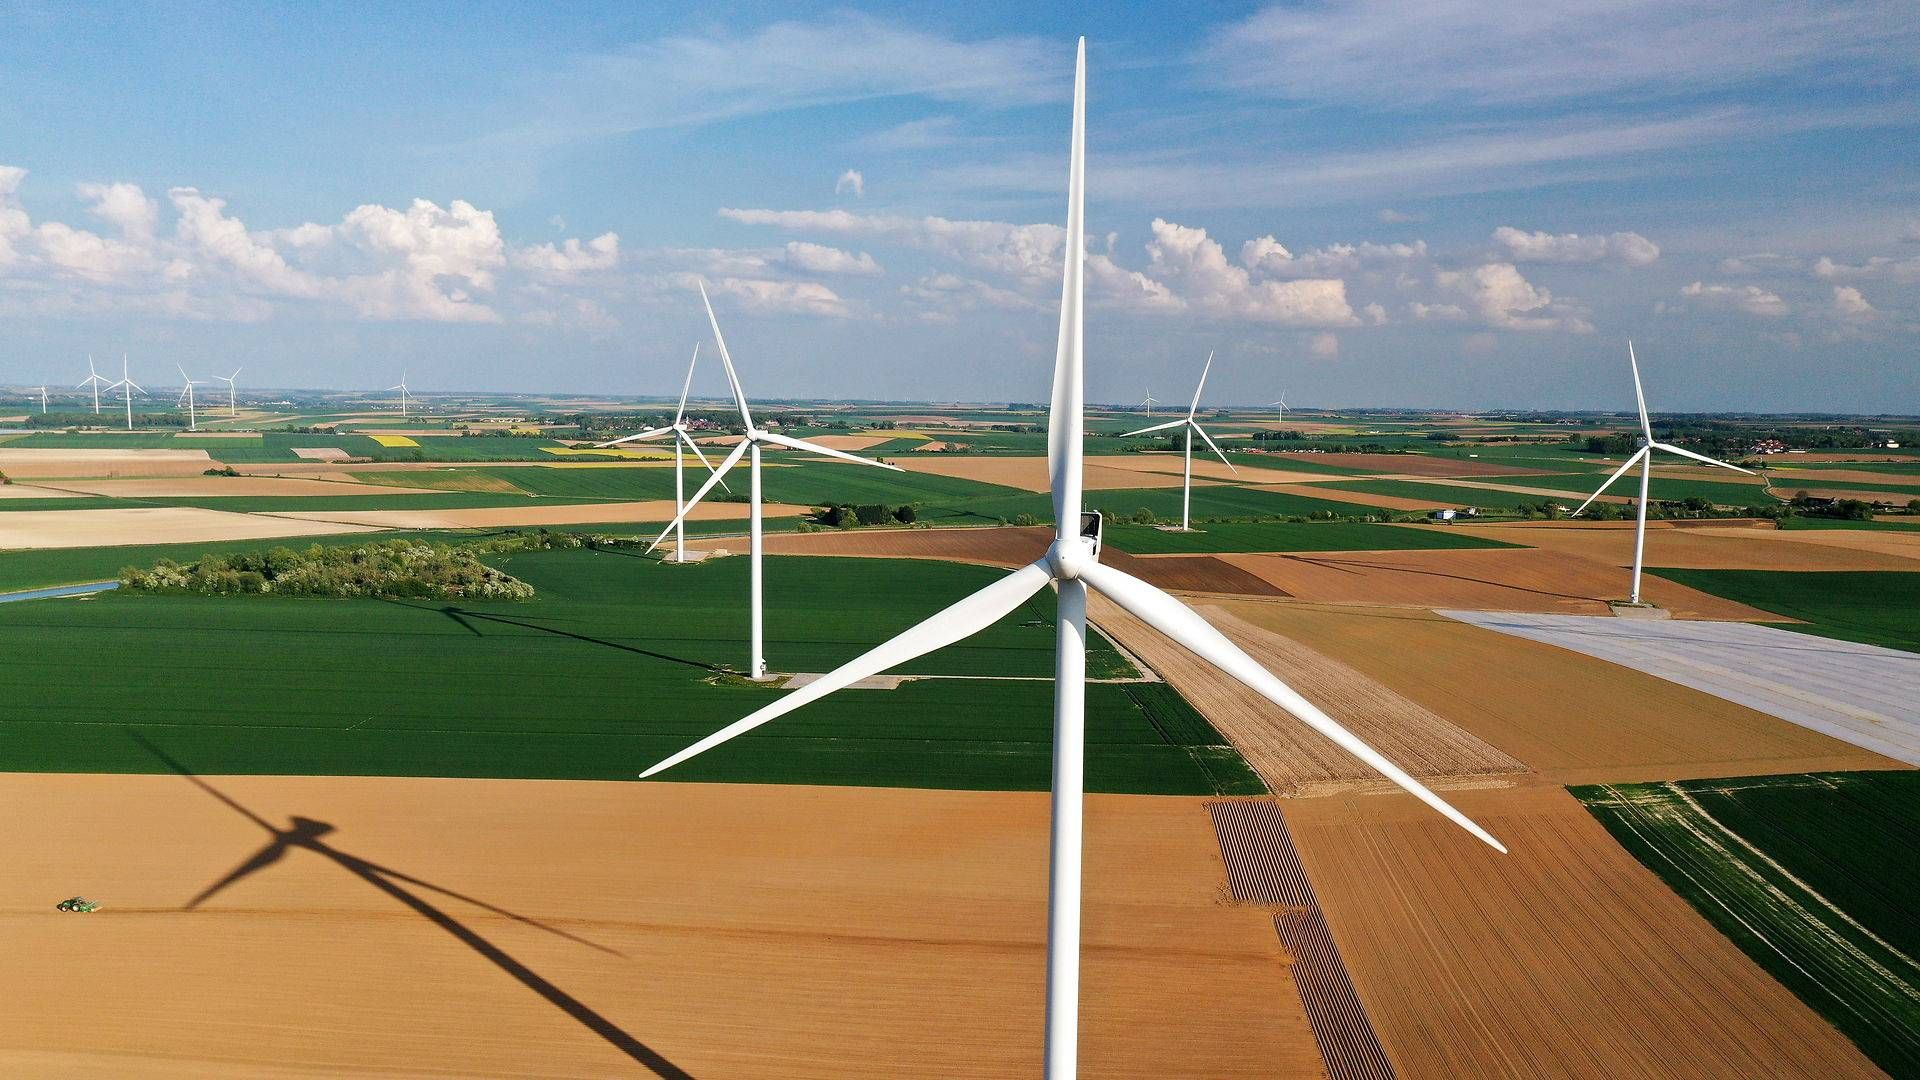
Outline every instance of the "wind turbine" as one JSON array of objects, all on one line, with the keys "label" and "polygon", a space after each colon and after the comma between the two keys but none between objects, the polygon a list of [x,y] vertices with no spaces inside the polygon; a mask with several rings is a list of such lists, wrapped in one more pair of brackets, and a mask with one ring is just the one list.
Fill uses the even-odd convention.
[{"label": "wind turbine", "polygon": [[1632,343],[1628,341],[1628,346],[1642,436],[1640,448],[1623,463],[1571,516],[1577,517],[1618,479],[1636,464],[1641,466],[1640,491],[1637,509],[1634,555],[1629,603],[1641,603],[1641,587],[1652,452],[1658,450],[1749,475],[1756,475],[1750,471],[1670,444],[1658,442],[1653,438]]},{"label": "wind turbine", "polygon": [[[181,399],[185,401],[188,408],[190,420],[189,431],[197,430],[197,417],[194,390],[196,382],[186,375],[183,367],[176,365],[184,380]],[[176,400],[176,409],[180,403],[180,400]]]},{"label": "wind turbine", "polygon": [[901,468],[762,429],[755,424],[702,282],[699,287],[723,366],[745,428],[743,438],[647,550],[657,547],[669,533],[682,528],[685,517],[744,455],[751,454],[750,519],[751,594],[750,679],[763,682],[767,677],[763,646],[763,590],[761,453],[763,444],[799,450],[856,463],[897,471]]},{"label": "wind turbine", "polygon": [[1045,1062],[1048,1080],[1068,1080],[1077,1073],[1084,734],[1086,588],[1090,585],[1120,606],[1280,706],[1497,850],[1506,850],[1485,831],[1268,672],[1188,607],[1155,587],[1100,562],[1100,514],[1082,512],[1084,195],[1085,38],[1077,55],[1061,318],[1051,405],[1048,452],[1056,538],[1045,556],[976,592],[831,673],[656,764],[642,775],[651,776],[860,680],[966,638],[1000,620],[1051,583],[1057,585],[1057,643],[1054,718]]},{"label": "wind turbine", "polygon": [[[675,500],[677,513],[683,513],[687,508],[684,496],[684,482],[683,471],[684,451],[690,449],[713,474],[714,468],[697,445],[684,421],[684,413],[699,349],[696,342],[673,425],[651,429],[599,444],[594,448],[607,448],[631,442],[647,440],[668,434],[674,435],[675,479]],[[685,544],[684,521],[676,518],[676,563],[687,562]]]},{"label": "wind turbine", "polygon": [[1277,406],[1279,411],[1279,422],[1284,423],[1285,419],[1285,413],[1288,406],[1284,399],[1284,391],[1280,398],[1274,401],[1268,403],[1269,408]]},{"label": "wind turbine", "polygon": [[408,416],[409,391],[406,382],[406,374],[404,370],[400,383],[385,389],[400,391],[403,420]]},{"label": "wind turbine", "polygon": [[1191,464],[1193,444],[1193,436],[1197,433],[1231,470],[1237,475],[1237,470],[1199,424],[1195,418],[1198,404],[1213,358],[1210,352],[1188,414],[1185,418],[1125,433],[1124,437],[1173,428],[1183,428],[1185,437],[1183,490],[1182,531],[1190,531]]},{"label": "wind turbine", "polygon": [[131,411],[131,394],[135,391],[146,393],[146,391],[131,380],[128,370],[126,354],[123,353],[123,379],[106,386],[108,390],[122,388],[126,412],[126,424],[128,432],[133,430]]},{"label": "wind turbine", "polygon": [[225,381],[229,383],[229,397],[230,417],[237,417],[237,408],[235,402],[235,380],[241,368],[236,368],[231,375],[224,377],[215,376],[218,381]]},{"label": "wind turbine", "polygon": [[1159,402],[1151,393],[1150,388],[1146,393],[1142,403],[1142,407],[1145,412],[1151,414],[1152,406]]},{"label": "wind turbine", "polygon": [[96,416],[100,413],[99,393],[102,385],[111,386],[105,378],[96,372],[92,357],[88,355],[89,375],[82,383],[77,384],[76,388],[86,388],[91,386],[93,395],[93,411]]},{"label": "wind turbine", "polygon": [[42,410],[43,416],[48,412],[48,388],[44,385],[37,388],[41,398]]}]

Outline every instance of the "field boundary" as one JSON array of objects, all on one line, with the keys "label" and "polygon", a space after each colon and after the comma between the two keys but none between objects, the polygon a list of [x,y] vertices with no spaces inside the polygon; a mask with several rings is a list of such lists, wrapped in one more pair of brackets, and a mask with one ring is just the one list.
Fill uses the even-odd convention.
[{"label": "field boundary", "polygon": [[1235,903],[1272,908],[1275,931],[1291,959],[1290,972],[1331,1080],[1391,1080],[1395,1073],[1352,983],[1296,851],[1278,803],[1268,798],[1207,802],[1225,865],[1229,894]]}]

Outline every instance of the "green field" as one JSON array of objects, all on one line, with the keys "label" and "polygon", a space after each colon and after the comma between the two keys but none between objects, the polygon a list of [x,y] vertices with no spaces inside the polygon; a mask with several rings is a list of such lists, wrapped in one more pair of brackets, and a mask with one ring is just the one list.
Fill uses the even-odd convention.
[{"label": "green field", "polygon": [[[628,550],[517,553],[497,562],[540,590],[532,602],[473,603],[117,595],[0,605],[0,692],[12,707],[0,735],[0,770],[109,772],[162,770],[131,735],[137,731],[209,772],[482,776],[624,779],[680,747],[780,695],[721,673],[745,666],[747,560],[734,557],[686,567],[664,566]],[[906,683],[895,691],[847,691],[667,774],[685,780],[1042,790],[1050,781],[1053,630],[1048,593],[981,635],[901,668],[919,674],[1023,676],[1020,680],[934,679]],[[827,671],[997,576],[990,568],[917,561],[774,558],[768,561],[767,654],[775,671]],[[1088,783],[1093,790],[1162,793],[1258,792],[1260,782],[1193,710],[1162,684],[1098,684],[1088,687]],[[1131,670],[1097,634],[1088,651],[1094,677]]]},{"label": "green field", "polygon": [[1893,1077],[1920,1077],[1920,920],[1913,918],[1913,897],[1920,892],[1920,773],[1846,773],[1576,787],[1571,790],[1622,844],[1763,967],[1829,1020]]},{"label": "green field", "polygon": [[1119,524],[1106,526],[1103,543],[1133,554],[1187,553],[1350,551],[1517,547],[1465,533],[1350,522],[1226,522],[1203,525],[1191,533],[1167,531],[1148,526]]},{"label": "green field", "polygon": [[1656,569],[1649,572],[1684,585],[1802,621],[1779,624],[1781,628],[1833,638],[1920,652],[1920,572],[1878,571],[1788,571]]}]

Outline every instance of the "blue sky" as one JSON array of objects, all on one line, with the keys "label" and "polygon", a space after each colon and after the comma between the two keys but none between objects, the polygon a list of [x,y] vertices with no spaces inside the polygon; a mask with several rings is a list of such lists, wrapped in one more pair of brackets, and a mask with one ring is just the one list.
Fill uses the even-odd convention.
[{"label": "blue sky", "polygon": [[767,396],[1038,400],[1053,346],[1072,40],[1090,38],[1089,397],[1181,396],[1208,350],[1219,351],[1209,401],[1477,407],[1625,407],[1624,339],[1637,340],[1657,408],[1920,412],[1920,25],[1909,3],[1369,2],[1061,7],[981,3],[929,16],[917,6],[687,5],[72,5],[0,2],[0,382],[75,382],[86,356],[128,352],[151,386],[181,362],[197,376],[243,364],[254,386],[380,387],[406,368],[418,388],[667,393],[703,324],[692,282],[707,279],[749,392]]}]

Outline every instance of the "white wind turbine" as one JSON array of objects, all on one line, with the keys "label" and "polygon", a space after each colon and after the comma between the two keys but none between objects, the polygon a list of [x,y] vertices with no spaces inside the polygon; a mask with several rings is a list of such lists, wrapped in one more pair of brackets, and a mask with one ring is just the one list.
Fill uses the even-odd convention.
[{"label": "white wind turbine", "polygon": [[1636,464],[1641,466],[1640,489],[1637,510],[1634,554],[1629,604],[1641,603],[1641,583],[1650,481],[1651,457],[1655,449],[1749,475],[1755,475],[1751,471],[1669,444],[1655,441],[1652,434],[1633,347],[1629,340],[1629,354],[1642,437],[1640,448],[1623,463],[1571,516],[1577,517],[1618,479]]},{"label": "white wind turbine", "polygon": [[1185,437],[1182,524],[1181,531],[1190,531],[1191,472],[1193,436],[1197,433],[1231,470],[1237,474],[1237,470],[1196,420],[1197,408],[1214,355],[1210,352],[1188,414],[1185,418],[1125,433],[1125,437],[1173,428],[1183,428]]},{"label": "white wind turbine", "polygon": [[183,367],[176,365],[183,378],[184,384],[180,398],[176,402],[176,409],[183,400],[188,408],[190,421],[189,426],[190,431],[197,430],[197,415],[194,388],[198,383],[186,375]]},{"label": "white wind turbine", "polygon": [[44,385],[37,388],[40,394],[43,416],[48,412],[48,388]]},{"label": "white wind turbine", "polygon": [[126,425],[128,432],[133,430],[131,411],[131,395],[135,390],[145,395],[146,391],[131,380],[128,370],[126,354],[123,353],[123,378],[107,386],[108,391],[117,388],[122,389],[126,413]]},{"label": "white wind turbine", "polygon": [[759,682],[767,678],[763,646],[763,590],[761,453],[763,444],[799,450],[861,464],[903,472],[899,467],[864,458],[807,441],[764,430],[755,424],[702,282],[699,287],[723,366],[746,432],[741,440],[647,550],[657,547],[669,534],[682,527],[686,516],[742,457],[751,454],[750,517],[751,601],[750,678]]},{"label": "white wind turbine", "polygon": [[1284,399],[1284,390],[1281,396],[1274,401],[1268,403],[1269,407],[1278,407],[1279,415],[1279,422],[1284,423],[1286,410],[1288,406]]},{"label": "white wind turbine", "polygon": [[1082,513],[1084,192],[1085,39],[1077,56],[1061,317],[1049,426],[1049,459],[1056,539],[1043,558],[1011,573],[831,673],[703,739],[645,771],[648,777],[860,680],[966,638],[1000,620],[1051,583],[1057,587],[1057,641],[1054,720],[1045,1061],[1049,1080],[1068,1080],[1076,1074],[1083,796],[1086,590],[1088,585],[1289,712],[1497,850],[1506,850],[1486,832],[1259,665],[1185,605],[1151,585],[1100,562],[1100,515]]},{"label": "white wind turbine", "polygon": [[111,388],[111,384],[95,370],[93,359],[88,355],[89,375],[82,383],[77,384],[76,388],[84,388],[91,387],[93,396],[93,411],[96,416],[100,413],[100,405],[99,396],[101,387],[105,385]]},{"label": "white wind turbine", "polygon": [[1158,400],[1151,393],[1150,388],[1146,393],[1142,403],[1142,407],[1145,412],[1151,413],[1153,405],[1157,404]]},{"label": "white wind turbine", "polygon": [[[675,479],[675,501],[677,514],[683,514],[687,507],[684,495],[684,451],[691,450],[712,474],[715,469],[695,442],[683,418],[699,350],[696,343],[673,424],[666,427],[650,429],[631,435],[599,444],[594,448],[608,448],[631,442],[648,440],[669,434],[674,435]],[[674,528],[676,535],[676,562],[683,563],[687,561],[685,543],[684,520],[677,518]],[[730,492],[722,481],[721,486]]]},{"label": "white wind turbine", "polygon": [[241,368],[236,368],[231,375],[223,377],[216,376],[216,380],[229,382],[229,399],[230,417],[237,417],[236,394],[236,387],[235,380]]},{"label": "white wind turbine", "polygon": [[404,370],[400,383],[385,389],[400,391],[403,420],[408,416],[409,391],[406,381],[406,374]]}]

